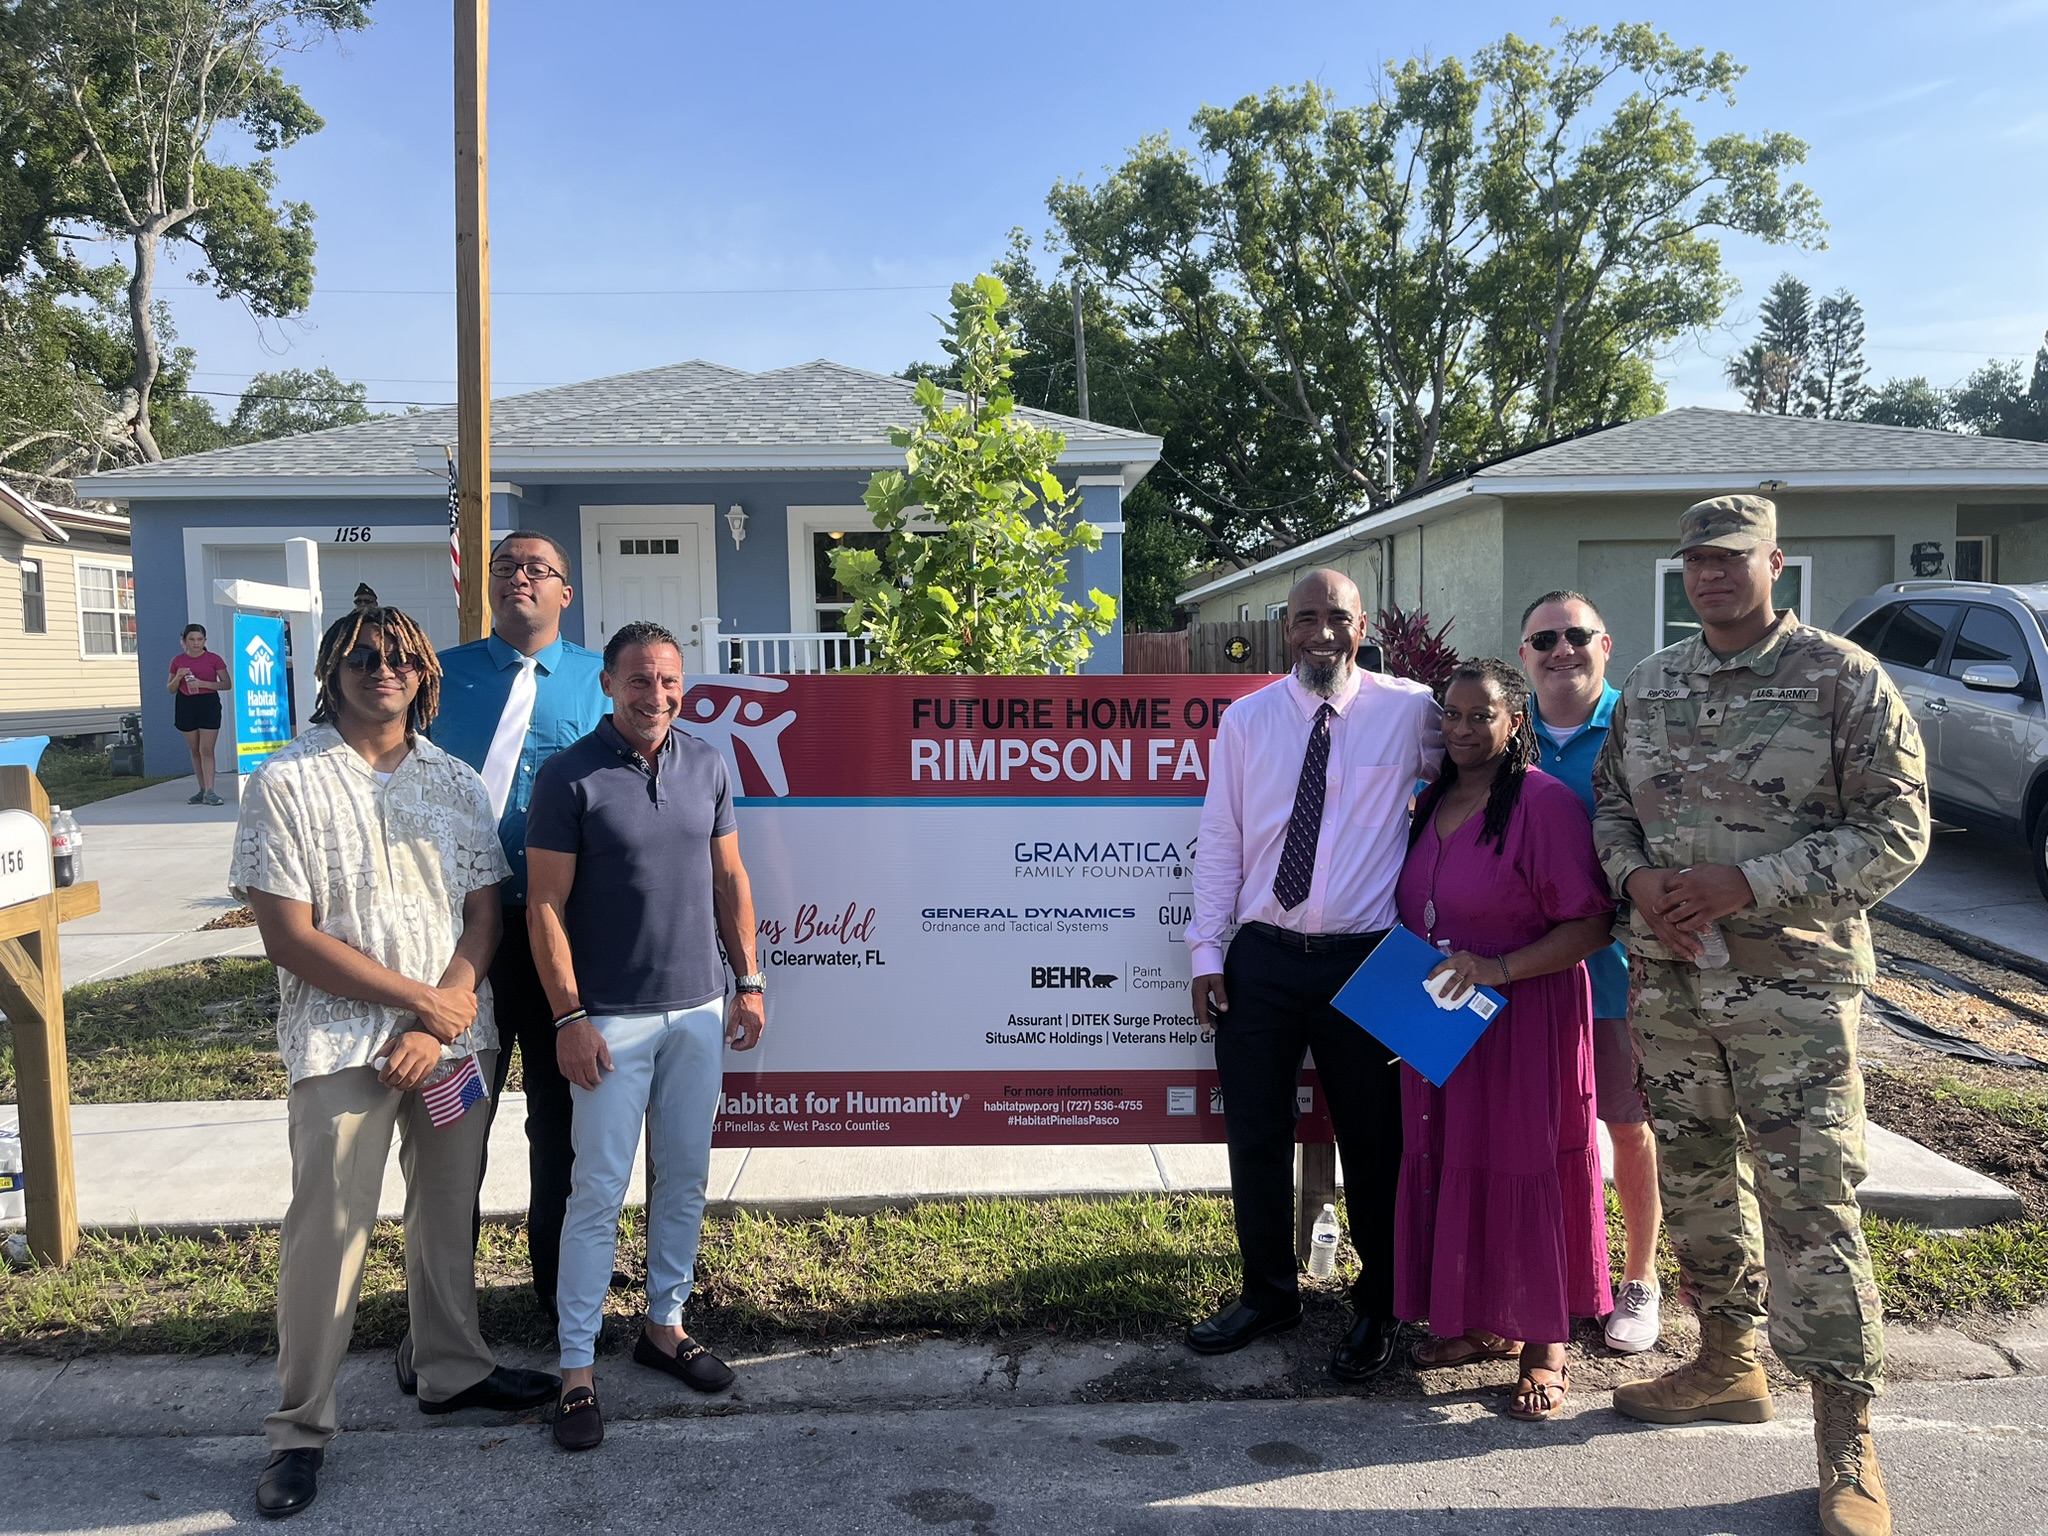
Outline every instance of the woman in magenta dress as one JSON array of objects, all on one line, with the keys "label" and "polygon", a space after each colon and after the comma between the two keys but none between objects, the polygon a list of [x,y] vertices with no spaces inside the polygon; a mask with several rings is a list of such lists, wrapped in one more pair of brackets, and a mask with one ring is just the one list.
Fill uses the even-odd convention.
[{"label": "woman in magenta dress", "polygon": [[1414,1351],[1418,1366],[1441,1366],[1520,1355],[1520,1377],[1509,1413],[1521,1419],[1546,1419],[1561,1405],[1568,1385],[1565,1348],[1572,1316],[1602,1317],[1612,1309],[1599,1154],[1594,1137],[1590,989],[1582,959],[1609,940],[1613,904],[1596,860],[1588,816],[1569,787],[1530,766],[1537,758],[1524,677],[1507,662],[1490,659],[1458,666],[1443,691],[1444,769],[1419,803],[1396,899],[1402,923],[1446,951],[1458,994],[1479,983],[1503,993],[1508,1003],[1440,1089],[1404,1065],[1402,1075],[1405,1151],[1397,1207],[1396,1312],[1406,1320],[1428,1319],[1434,1337]]}]

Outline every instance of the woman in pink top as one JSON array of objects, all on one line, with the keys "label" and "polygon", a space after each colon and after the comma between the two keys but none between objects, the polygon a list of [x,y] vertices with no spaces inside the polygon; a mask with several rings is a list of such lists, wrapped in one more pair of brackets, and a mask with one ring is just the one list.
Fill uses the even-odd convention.
[{"label": "woman in pink top", "polygon": [[222,722],[221,694],[232,687],[232,676],[225,659],[207,649],[205,627],[193,622],[182,631],[182,652],[172,659],[167,690],[175,696],[175,726],[185,736],[198,788],[188,804],[220,806],[224,801],[215,791],[214,747]]},{"label": "woman in pink top", "polygon": [[1455,972],[1454,997],[1481,983],[1502,992],[1507,1004],[1440,1089],[1405,1065],[1401,1068],[1404,1154],[1396,1212],[1396,1314],[1408,1320],[1427,1318],[1434,1338],[1414,1351],[1422,1367],[1519,1356],[1519,1380],[1509,1412],[1518,1419],[1546,1419],[1561,1407],[1568,1384],[1566,1349],[1572,1317],[1600,1317],[1612,1310],[1598,1148],[1594,1140],[1590,985],[1582,960],[1609,940],[1613,904],[1596,858],[1587,812],[1567,785],[1537,770],[1526,680],[1516,667],[1492,658],[1456,667],[1443,693],[1444,769],[1417,806],[1410,850],[1396,890],[1400,920],[1448,954],[1435,973]]}]

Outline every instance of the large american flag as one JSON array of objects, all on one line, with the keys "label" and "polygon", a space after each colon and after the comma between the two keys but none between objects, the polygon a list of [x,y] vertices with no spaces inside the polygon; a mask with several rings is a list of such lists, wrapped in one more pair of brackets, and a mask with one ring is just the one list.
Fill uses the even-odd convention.
[{"label": "large american flag", "polygon": [[458,1066],[442,1079],[420,1090],[434,1128],[444,1128],[459,1119],[475,1104],[489,1096],[475,1056],[463,1057]]},{"label": "large american flag", "polygon": [[447,459],[449,542],[452,581],[459,601],[461,593],[460,520],[460,488],[456,462],[453,450],[444,448]]}]

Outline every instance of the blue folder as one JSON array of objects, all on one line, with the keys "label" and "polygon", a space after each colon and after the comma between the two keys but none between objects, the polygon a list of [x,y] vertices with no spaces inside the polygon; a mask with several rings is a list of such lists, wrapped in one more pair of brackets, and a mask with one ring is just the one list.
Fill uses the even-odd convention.
[{"label": "blue folder", "polygon": [[1507,1005],[1503,994],[1483,986],[1473,988],[1457,1008],[1441,1009],[1424,987],[1424,979],[1447,957],[1411,931],[1397,925],[1373,951],[1334,997],[1334,1005],[1436,1086],[1441,1087],[1487,1027]]}]

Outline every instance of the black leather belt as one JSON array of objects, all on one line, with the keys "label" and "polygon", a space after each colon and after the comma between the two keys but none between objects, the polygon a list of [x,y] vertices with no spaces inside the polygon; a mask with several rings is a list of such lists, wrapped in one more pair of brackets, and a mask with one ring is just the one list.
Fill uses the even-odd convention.
[{"label": "black leather belt", "polygon": [[1357,952],[1370,951],[1392,930],[1326,934],[1307,934],[1283,929],[1268,923],[1254,921],[1242,924],[1240,931],[1254,934],[1281,947],[1305,954]]}]

